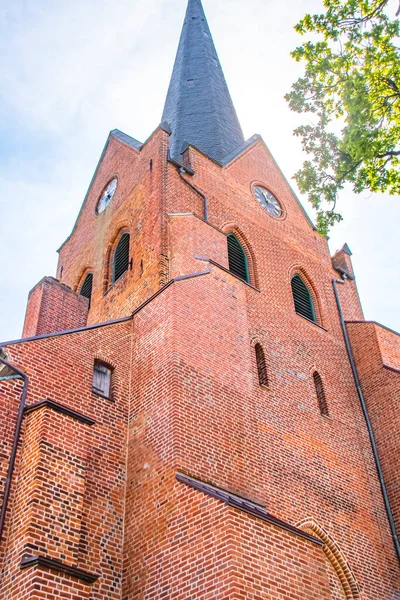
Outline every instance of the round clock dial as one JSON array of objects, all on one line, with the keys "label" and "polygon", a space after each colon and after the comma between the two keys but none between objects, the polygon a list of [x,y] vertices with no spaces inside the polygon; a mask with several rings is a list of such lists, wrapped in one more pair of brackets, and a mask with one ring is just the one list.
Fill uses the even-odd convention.
[{"label": "round clock dial", "polygon": [[97,214],[101,213],[107,208],[113,197],[117,188],[117,178],[115,178],[110,181],[105,189],[101,195],[98,201],[96,209]]},{"label": "round clock dial", "polygon": [[276,217],[280,217],[282,214],[282,209],[278,201],[273,194],[266,189],[260,186],[254,187],[254,194],[256,198],[260,204],[271,216]]}]

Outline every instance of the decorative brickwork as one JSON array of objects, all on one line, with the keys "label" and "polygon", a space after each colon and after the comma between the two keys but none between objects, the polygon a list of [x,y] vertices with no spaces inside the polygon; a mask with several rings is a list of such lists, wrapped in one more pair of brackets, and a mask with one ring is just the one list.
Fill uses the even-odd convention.
[{"label": "decorative brickwork", "polygon": [[[319,538],[324,544],[324,552],[330,564],[334,570],[340,581],[342,589],[347,600],[357,600],[361,598],[359,586],[351,569],[338,545],[318,523],[312,519],[305,519],[297,525],[299,527]],[[341,590],[337,589],[336,596],[333,593],[333,600],[336,600],[336,597],[340,598]]]}]

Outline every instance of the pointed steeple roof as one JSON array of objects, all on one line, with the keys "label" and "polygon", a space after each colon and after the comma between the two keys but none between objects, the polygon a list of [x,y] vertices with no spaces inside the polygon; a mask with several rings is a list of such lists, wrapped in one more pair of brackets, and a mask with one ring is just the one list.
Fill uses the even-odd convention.
[{"label": "pointed steeple roof", "polygon": [[202,5],[200,0],[189,0],[172,76],[163,113],[162,120],[168,122],[172,130],[171,141],[171,156],[178,159],[188,144],[193,145],[214,160],[220,162],[245,141],[229,92]]}]

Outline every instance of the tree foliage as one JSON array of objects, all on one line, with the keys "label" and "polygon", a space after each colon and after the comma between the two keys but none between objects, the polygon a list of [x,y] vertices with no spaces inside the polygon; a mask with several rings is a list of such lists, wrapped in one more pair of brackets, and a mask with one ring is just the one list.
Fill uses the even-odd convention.
[{"label": "tree foliage", "polygon": [[336,210],[338,192],[349,182],[357,194],[364,190],[400,194],[400,55],[398,46],[399,20],[386,14],[389,0],[323,0],[325,13],[316,15],[307,14],[295,27],[298,32],[311,38],[291,54],[298,61],[305,62],[305,73],[292,87],[286,98],[292,111],[309,114],[310,122],[297,128],[294,133],[301,138],[303,149],[309,154],[309,158],[295,176],[298,186],[317,210],[317,221],[320,232],[326,235],[330,226],[343,218]]}]

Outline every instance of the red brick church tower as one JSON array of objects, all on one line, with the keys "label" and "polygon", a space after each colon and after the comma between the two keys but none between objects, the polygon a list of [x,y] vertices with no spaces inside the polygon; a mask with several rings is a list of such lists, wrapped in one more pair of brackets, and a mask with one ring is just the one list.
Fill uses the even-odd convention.
[{"label": "red brick church tower", "polygon": [[400,529],[400,436],[400,336],[380,325],[363,319],[347,244],[331,258],[326,240],[317,233],[260,136],[244,140],[200,1],[190,0],[161,124],[143,144],[118,130],[111,131],[71,235],[60,248],[57,278],[46,277],[30,292],[23,337],[0,345],[0,600],[168,600],[265,600],[392,600],[400,597],[399,544],[396,531]]}]

